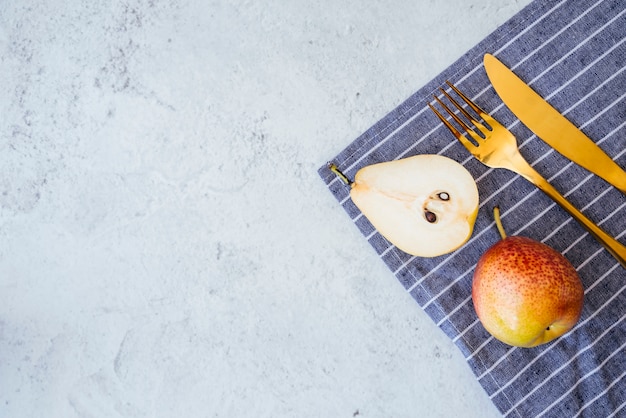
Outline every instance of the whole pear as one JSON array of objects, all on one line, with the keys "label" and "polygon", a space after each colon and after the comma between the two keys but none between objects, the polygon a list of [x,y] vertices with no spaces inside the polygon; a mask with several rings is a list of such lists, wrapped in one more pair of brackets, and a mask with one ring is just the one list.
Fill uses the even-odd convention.
[{"label": "whole pear", "polygon": [[549,246],[529,238],[518,236],[507,237],[501,223],[497,207],[494,214],[502,239],[486,251],[478,262],[473,276],[472,297],[476,312],[485,329],[497,339],[512,346],[531,347],[546,343],[568,332],[579,320],[583,305],[584,289],[576,270],[564,256]]}]

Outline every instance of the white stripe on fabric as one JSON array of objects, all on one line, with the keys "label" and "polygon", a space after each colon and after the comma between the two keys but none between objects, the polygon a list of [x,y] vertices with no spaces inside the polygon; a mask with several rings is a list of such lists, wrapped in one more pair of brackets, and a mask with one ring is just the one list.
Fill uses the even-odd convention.
[{"label": "white stripe on fabric", "polygon": [[575,416],[576,417],[580,416],[586,408],[598,399],[606,395],[611,388],[616,384],[620,382],[622,378],[626,375],[626,372],[624,372],[619,376],[603,391],[587,402],[583,405]]},{"label": "white stripe on fabric", "polygon": [[[451,340],[456,343],[459,339],[460,339],[472,328],[480,322],[478,318],[476,318],[473,322],[455,337]],[[489,335],[488,339],[490,342],[493,338],[494,337],[490,336]],[[471,355],[468,357],[466,357],[466,360],[471,357],[473,356]]]},{"label": "white stripe on fabric", "polygon": [[[594,369],[590,371],[580,378],[578,380],[574,386],[573,386],[560,397],[557,399],[550,405],[541,413],[536,417],[538,418],[545,415],[551,409],[564,398],[576,388],[579,383],[595,373],[605,364],[617,354],[623,354],[623,350],[626,346],[626,342],[619,347],[619,349],[610,354],[607,358]],[[514,408],[516,408],[524,399],[518,403]],[[537,388],[543,385],[543,384],[537,387]],[[527,394],[526,398],[529,396]]]},{"label": "white stripe on fabric", "polygon": [[[569,51],[568,55],[565,55],[546,68],[539,74],[533,79],[526,84],[530,85],[539,79],[553,68],[564,60],[577,50],[583,47],[587,41],[603,31],[607,27],[624,14],[625,10],[620,13],[608,21],[594,32],[587,37],[585,41],[580,43],[575,47]],[[554,39],[563,32],[570,28],[566,26],[560,30],[557,34],[549,39],[548,42],[552,41]],[[600,2],[584,13],[580,15],[574,22],[580,19],[598,5]],[[516,67],[522,63],[527,60],[525,59],[517,63]]]},{"label": "white stripe on fabric", "polygon": [[622,404],[621,403],[617,409],[610,415],[606,418],[612,418],[617,416],[617,413],[621,411],[626,405],[626,399]]},{"label": "white stripe on fabric", "polygon": [[[549,43],[555,39],[561,34],[567,30],[570,26],[577,22],[584,17],[603,2],[603,0],[599,0],[593,5],[582,13],[576,18],[562,28],[552,36],[545,41],[542,46]],[[537,52],[540,48],[536,48],[535,51],[527,56],[511,68],[515,68],[520,65],[526,61]]]},{"label": "white stripe on fabric", "polygon": [[459,310],[469,303],[472,299],[472,297],[471,292],[469,296],[468,296],[451,311],[440,320],[437,324],[437,326],[441,326],[442,324],[452,316]]}]

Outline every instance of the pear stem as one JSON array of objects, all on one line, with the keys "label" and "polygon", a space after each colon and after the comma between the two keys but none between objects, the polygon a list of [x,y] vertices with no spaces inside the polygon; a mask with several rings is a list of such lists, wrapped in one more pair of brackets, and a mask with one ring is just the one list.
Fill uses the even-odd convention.
[{"label": "pear stem", "polygon": [[340,178],[344,183],[348,185],[352,185],[353,181],[352,181],[342,172],[339,169],[334,163],[328,163],[328,168]]},{"label": "pear stem", "polygon": [[495,222],[498,230],[502,238],[502,239],[506,239],[507,236],[501,221],[500,216],[500,210],[498,206],[495,206],[493,210]]}]

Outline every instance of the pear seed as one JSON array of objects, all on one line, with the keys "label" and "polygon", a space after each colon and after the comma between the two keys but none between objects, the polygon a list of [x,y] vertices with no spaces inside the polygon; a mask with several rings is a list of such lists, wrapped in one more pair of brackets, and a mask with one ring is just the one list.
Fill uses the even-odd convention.
[{"label": "pear seed", "polygon": [[447,192],[441,192],[436,195],[438,196],[440,200],[447,201],[451,198]]},{"label": "pear seed", "polygon": [[426,220],[430,223],[435,223],[437,220],[437,218],[436,214],[430,211],[426,210],[424,214]]}]

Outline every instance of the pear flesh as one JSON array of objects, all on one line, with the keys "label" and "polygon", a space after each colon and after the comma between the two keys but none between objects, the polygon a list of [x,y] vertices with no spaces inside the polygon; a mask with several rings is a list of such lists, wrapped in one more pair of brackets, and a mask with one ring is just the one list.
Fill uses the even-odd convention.
[{"label": "pear flesh", "polygon": [[475,181],[470,173],[459,163],[447,157],[436,155],[423,154],[398,160],[374,164],[360,169],[355,176],[350,193],[351,199],[381,235],[401,250],[412,255],[424,257],[432,257],[448,253],[462,246],[471,236],[478,209],[479,197]]}]

